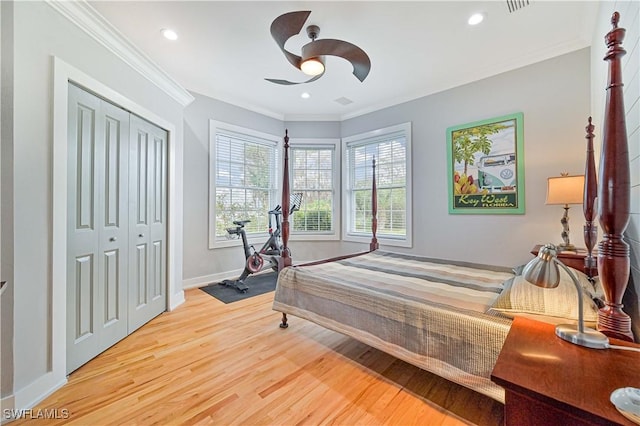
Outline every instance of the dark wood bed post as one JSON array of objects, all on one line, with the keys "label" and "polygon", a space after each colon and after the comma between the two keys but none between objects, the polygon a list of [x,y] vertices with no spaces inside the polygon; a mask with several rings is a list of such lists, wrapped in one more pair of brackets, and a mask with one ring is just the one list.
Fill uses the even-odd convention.
[{"label": "dark wood bed post", "polygon": [[[292,265],[292,261],[288,245],[289,233],[290,188],[289,179],[289,159],[288,155],[289,145],[288,129],[285,129],[284,143],[283,172],[282,201],[281,200],[282,212],[282,239],[283,247],[281,255],[278,261],[278,272],[287,267]],[[288,328],[286,313],[282,313],[282,320],[279,328]]]},{"label": "dark wood bed post", "polygon": [[370,244],[370,251],[378,250],[379,246],[376,234],[377,232],[377,195],[376,172],[376,167],[375,156],[372,162],[372,193],[371,198],[372,220],[372,238]]},{"label": "dark wood bed post", "polygon": [[591,280],[597,273],[597,264],[596,259],[593,255],[593,249],[597,242],[597,227],[594,221],[596,214],[595,202],[597,197],[597,178],[595,164],[593,139],[594,141],[594,126],[592,123],[592,117],[588,117],[588,126],[586,126],[587,152],[585,168],[583,204],[583,211],[585,219],[584,232],[584,239],[587,250],[587,255],[585,258],[585,271]]},{"label": "dark wood bed post", "polygon": [[282,234],[283,248],[279,263],[278,269],[281,270],[285,267],[292,265],[292,260],[290,256],[290,251],[288,247],[289,232],[290,196],[289,171],[289,159],[288,155],[289,145],[288,129],[286,129],[284,139],[284,149],[283,172],[282,207]]},{"label": "dark wood bed post", "polygon": [[604,117],[602,151],[600,167],[598,199],[600,222],[604,237],[598,246],[598,269],[605,296],[605,306],[598,311],[597,329],[611,337],[633,341],[630,318],[622,309],[622,299],[628,283],[630,272],[629,245],[622,238],[629,221],[630,203],[630,172],[621,69],[621,58],[626,52],[621,46],[626,30],[618,27],[619,13],[614,11],[611,21],[613,29],[604,37],[608,50],[604,60],[608,61],[608,83]]}]

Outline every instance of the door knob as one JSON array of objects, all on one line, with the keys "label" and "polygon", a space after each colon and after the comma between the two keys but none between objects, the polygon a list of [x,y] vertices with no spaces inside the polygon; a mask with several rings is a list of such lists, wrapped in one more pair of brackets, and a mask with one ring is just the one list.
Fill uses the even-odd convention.
[{"label": "door knob", "polygon": [[141,233],[137,236],[140,238],[144,237],[144,234]]},{"label": "door knob", "polygon": [[110,242],[114,242],[118,239],[115,237],[110,237],[109,240]]}]

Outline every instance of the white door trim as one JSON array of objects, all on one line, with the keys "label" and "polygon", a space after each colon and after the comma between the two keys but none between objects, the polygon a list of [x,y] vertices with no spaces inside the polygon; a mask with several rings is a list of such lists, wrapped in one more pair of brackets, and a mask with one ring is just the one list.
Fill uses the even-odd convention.
[{"label": "white door trim", "polygon": [[182,246],[183,232],[181,224],[183,206],[177,189],[182,187],[182,169],[176,159],[182,157],[181,152],[182,148],[177,146],[176,128],[174,124],[132,101],[102,83],[56,57],[52,57],[53,65],[53,109],[52,190],[52,248],[51,271],[52,279],[50,335],[50,360],[51,370],[46,384],[39,380],[32,384],[40,389],[31,389],[31,385],[15,393],[15,404],[17,408],[29,408],[39,401],[33,399],[34,395],[46,395],[51,391],[51,387],[58,387],[66,381],[66,307],[67,205],[67,120],[68,86],[69,79],[120,106],[154,123],[168,131],[168,201],[167,306],[169,311],[184,302],[184,294],[181,283],[182,277]]}]

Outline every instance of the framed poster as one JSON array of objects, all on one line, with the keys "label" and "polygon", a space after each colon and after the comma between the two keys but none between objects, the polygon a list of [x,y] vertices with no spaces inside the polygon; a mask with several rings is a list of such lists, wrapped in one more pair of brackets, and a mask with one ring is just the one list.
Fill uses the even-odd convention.
[{"label": "framed poster", "polygon": [[524,182],[523,113],[516,113],[504,116],[451,127],[447,129],[448,195],[450,214],[524,214]]}]

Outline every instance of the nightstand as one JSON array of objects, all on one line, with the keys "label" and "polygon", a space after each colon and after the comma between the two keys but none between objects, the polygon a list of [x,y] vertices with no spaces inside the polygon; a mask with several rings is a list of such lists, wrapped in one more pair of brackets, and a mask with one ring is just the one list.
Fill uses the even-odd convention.
[{"label": "nightstand", "polygon": [[[567,266],[575,269],[581,271],[590,276],[597,276],[598,274],[597,267],[592,269],[591,274],[586,270],[585,263],[585,259],[587,255],[587,250],[583,248],[581,249],[577,249],[577,252],[571,251],[565,251],[559,252],[557,258],[563,263]],[[543,245],[535,245],[530,253],[537,257],[539,250]],[[593,255],[597,263],[597,251],[593,250]]]},{"label": "nightstand", "polygon": [[[615,424],[634,425],[618,412],[608,398],[615,389],[625,387],[640,387],[640,353],[615,349],[591,349],[572,344],[556,337],[554,325],[524,318],[516,317],[512,325],[491,376],[491,380],[505,389],[505,425],[608,425]],[[610,338],[612,344],[636,347],[640,346]]]}]

